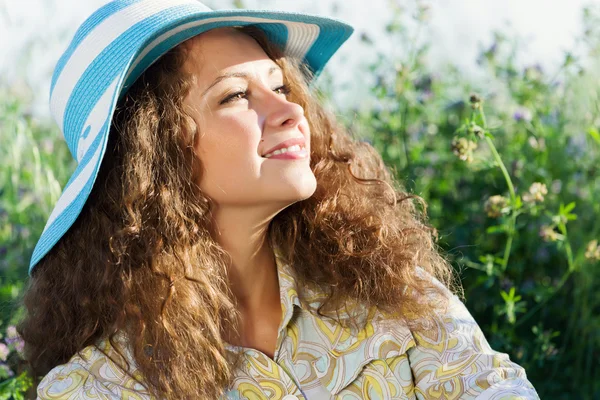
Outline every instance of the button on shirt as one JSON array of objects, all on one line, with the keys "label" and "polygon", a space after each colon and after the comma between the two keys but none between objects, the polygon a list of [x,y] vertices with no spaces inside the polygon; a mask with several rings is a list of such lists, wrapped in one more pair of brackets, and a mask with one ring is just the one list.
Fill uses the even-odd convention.
[{"label": "button on shirt", "polygon": [[[526,377],[525,371],[505,354],[492,350],[477,324],[459,299],[453,296],[446,314],[437,318],[434,328],[422,333],[413,332],[399,320],[386,318],[374,308],[363,310],[367,324],[360,332],[354,333],[330,319],[316,315],[312,310],[321,293],[315,292],[300,301],[290,265],[276,252],[283,316],[279,330],[276,350],[272,359],[258,350],[228,345],[228,351],[244,352],[244,361],[235,374],[232,389],[225,394],[225,399],[317,399],[539,399],[537,393]],[[126,374],[95,346],[90,346],[64,364],[53,368],[37,387],[38,399],[153,399],[141,384]],[[126,348],[123,352],[130,358],[131,368],[130,373],[137,379],[144,381]],[[109,355],[115,351],[105,339],[96,345]]]}]

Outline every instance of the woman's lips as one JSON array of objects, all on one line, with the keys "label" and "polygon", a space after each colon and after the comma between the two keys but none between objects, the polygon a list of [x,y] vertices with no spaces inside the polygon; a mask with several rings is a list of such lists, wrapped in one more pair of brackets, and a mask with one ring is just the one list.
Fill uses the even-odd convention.
[{"label": "woman's lips", "polygon": [[308,157],[308,153],[306,149],[304,148],[303,148],[298,151],[289,151],[285,153],[274,155],[270,157],[266,158],[268,159],[291,160],[304,159]]}]

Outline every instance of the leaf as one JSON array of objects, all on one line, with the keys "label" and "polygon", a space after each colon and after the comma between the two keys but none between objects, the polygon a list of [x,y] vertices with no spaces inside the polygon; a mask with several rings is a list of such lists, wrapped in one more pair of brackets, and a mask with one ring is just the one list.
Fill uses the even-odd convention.
[{"label": "leaf", "polygon": [[576,204],[575,202],[570,202],[566,207],[565,205],[563,209],[563,207],[561,204],[561,209],[564,214],[566,214],[573,210],[575,208]]},{"label": "leaf", "polygon": [[518,210],[523,207],[523,203],[521,197],[522,196],[516,196],[514,204],[514,209],[517,210]]},{"label": "leaf", "polygon": [[13,394],[15,387],[17,379],[18,378],[12,378],[0,383],[0,400],[7,400],[11,398]]},{"label": "leaf", "polygon": [[600,133],[595,127],[591,127],[588,131],[588,133],[600,146]]},{"label": "leaf", "polygon": [[499,233],[506,232],[507,230],[505,225],[498,225],[494,226],[491,226],[486,229],[486,233],[492,234],[495,233]]}]

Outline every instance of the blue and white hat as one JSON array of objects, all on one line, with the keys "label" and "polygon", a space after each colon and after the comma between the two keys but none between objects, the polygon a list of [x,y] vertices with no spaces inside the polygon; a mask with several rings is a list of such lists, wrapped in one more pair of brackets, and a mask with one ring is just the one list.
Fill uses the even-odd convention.
[{"label": "blue and white hat", "polygon": [[78,217],[95,181],[107,144],[112,117],[117,103],[136,79],[163,54],[180,43],[205,31],[219,27],[253,25],[264,31],[269,39],[283,50],[284,54],[303,60],[316,77],[331,57],[353,32],[353,28],[337,20],[304,14],[253,10],[212,10],[196,0],[115,0],[104,5],[83,22],[56,67],[52,79],[50,93],[50,106],[52,115],[63,133],[69,148],[78,165],[64,189],[47,222],[30,260],[29,273],[60,239]]}]

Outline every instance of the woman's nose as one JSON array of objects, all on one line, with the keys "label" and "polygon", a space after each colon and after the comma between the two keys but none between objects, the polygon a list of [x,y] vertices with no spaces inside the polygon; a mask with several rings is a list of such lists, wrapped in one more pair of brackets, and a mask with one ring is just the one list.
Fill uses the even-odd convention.
[{"label": "woman's nose", "polygon": [[267,114],[265,120],[265,125],[275,128],[285,127],[289,128],[293,128],[299,124],[304,118],[304,110],[302,106],[296,103],[290,101],[283,95],[274,93],[269,102],[265,110]]}]

